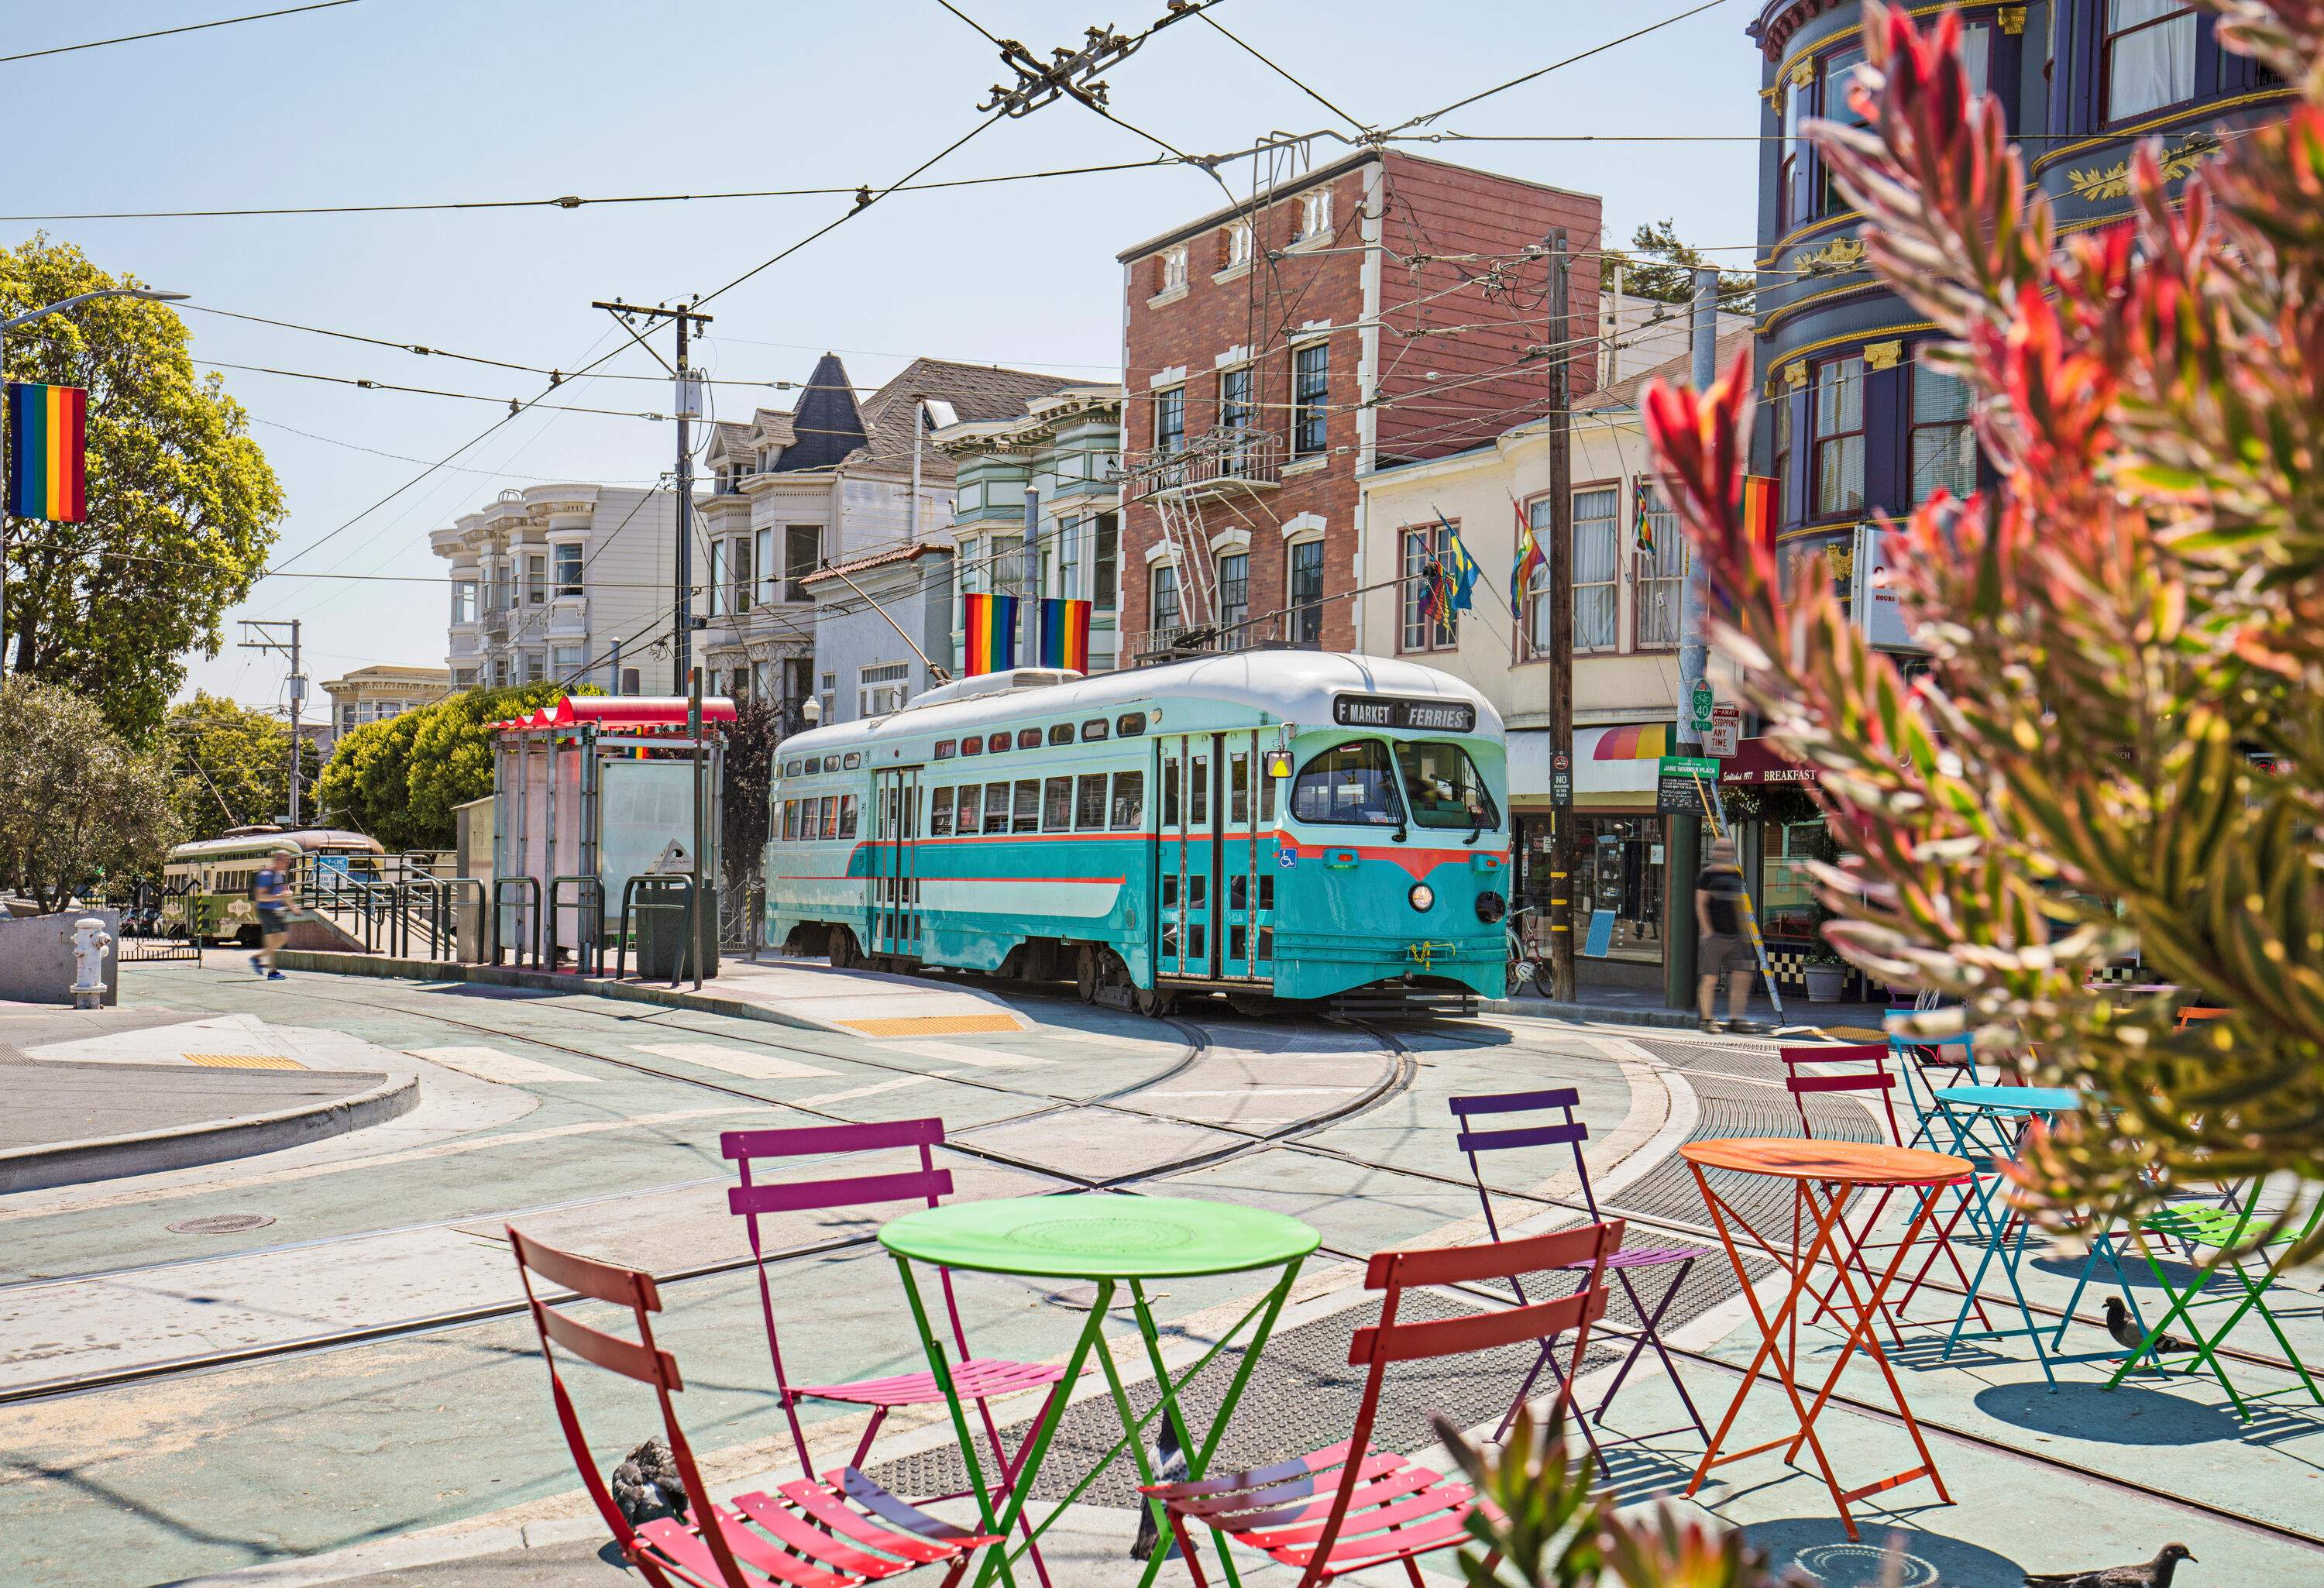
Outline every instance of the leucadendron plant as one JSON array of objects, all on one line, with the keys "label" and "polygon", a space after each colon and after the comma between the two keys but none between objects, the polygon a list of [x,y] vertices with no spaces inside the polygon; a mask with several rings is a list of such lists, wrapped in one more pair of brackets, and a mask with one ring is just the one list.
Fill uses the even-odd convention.
[{"label": "leucadendron plant", "polygon": [[1538,1423],[1523,1408],[1499,1446],[1473,1445],[1448,1418],[1434,1418],[1436,1434],[1483,1500],[1465,1524],[1480,1547],[1463,1550],[1457,1560],[1471,1588],[1784,1588],[1797,1579],[1769,1576],[1764,1557],[1748,1546],[1739,1531],[1711,1520],[1683,1516],[1667,1500],[1629,1519],[1618,1514],[1614,1497],[1591,1490],[1591,1456],[1570,1438],[1562,1419]]},{"label": "leucadendron plant", "polygon": [[[2173,190],[2150,143],[2130,158],[2131,215],[2120,224],[2062,236],[2006,135],[2000,105],[1969,92],[1950,13],[1927,27],[1868,0],[1853,103],[1866,126],[1812,122],[1806,130],[1857,207],[1871,268],[1950,339],[1917,353],[1972,383],[1975,430],[2000,483],[1961,502],[1941,493],[1888,531],[1889,577],[1929,662],[1909,681],[1892,655],[1871,649],[1812,563],[1782,580],[1774,549],[1747,534],[1736,503],[1754,399],[1745,360],[1706,392],[1658,388],[1647,397],[1648,428],[1713,589],[1714,638],[1775,738],[1821,772],[1819,797],[1845,859],[1814,868],[1836,947],[1877,977],[1951,994],[1963,1009],[1916,1019],[1922,1035],[1967,1019],[1987,1039],[2032,1044],[2040,1079],[2080,1090],[2086,1103],[2030,1145],[2019,1196],[2056,1229],[2095,1209],[2133,1214],[2183,1184],[2296,1176],[2291,1229],[2304,1226],[2324,1166],[2324,0],[2212,0],[2224,46],[2258,56],[2291,86],[2282,119],[2219,135],[2219,153]],[[2135,948],[2146,980],[2184,990],[2126,1003],[2089,987],[2107,962]],[[2174,1030],[2178,1009],[2197,989],[2229,1009],[2226,1018]],[[2294,1258],[2324,1252],[2319,1233]]]}]

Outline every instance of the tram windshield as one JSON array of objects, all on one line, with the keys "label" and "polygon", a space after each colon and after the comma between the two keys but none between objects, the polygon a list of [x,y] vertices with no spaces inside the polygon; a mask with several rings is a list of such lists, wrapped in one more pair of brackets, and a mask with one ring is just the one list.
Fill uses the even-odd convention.
[{"label": "tram windshield", "polygon": [[1404,822],[1397,793],[1397,780],[1386,744],[1375,740],[1355,740],[1339,745],[1311,759],[1296,778],[1290,806],[1295,818],[1307,823],[1397,826]]},{"label": "tram windshield", "polygon": [[1469,829],[1497,827],[1499,819],[1483,779],[1468,753],[1459,745],[1444,742],[1399,742],[1394,746],[1405,796],[1415,824],[1425,827]]}]

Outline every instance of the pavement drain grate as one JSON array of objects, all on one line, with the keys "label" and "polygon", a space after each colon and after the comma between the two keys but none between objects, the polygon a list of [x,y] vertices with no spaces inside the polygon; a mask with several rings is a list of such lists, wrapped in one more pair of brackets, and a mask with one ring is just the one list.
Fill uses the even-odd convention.
[{"label": "pavement drain grate", "polygon": [[187,1063],[203,1067],[303,1070],[306,1066],[295,1059],[277,1055],[261,1054],[189,1053],[183,1056]]},{"label": "pavement drain grate", "polygon": [[276,1222],[273,1215],[244,1213],[209,1215],[171,1223],[164,1227],[171,1233],[184,1234],[217,1234],[236,1233],[264,1227]]}]

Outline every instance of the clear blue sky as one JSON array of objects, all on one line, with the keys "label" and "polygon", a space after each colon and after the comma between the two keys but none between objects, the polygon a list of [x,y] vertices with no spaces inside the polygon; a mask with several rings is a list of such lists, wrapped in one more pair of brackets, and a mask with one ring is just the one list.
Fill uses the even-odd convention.
[{"label": "clear blue sky", "polygon": [[[0,66],[0,117],[14,149],[5,214],[612,195],[890,182],[967,129],[1001,67],[990,45],[930,0],[833,5],[704,0],[678,7],[572,0],[366,0],[327,11]],[[121,270],[218,308],[567,369],[613,345],[592,299],[672,300],[715,288],[850,207],[824,198],[406,215],[54,222],[44,228]],[[719,300],[706,358],[722,378],[801,380],[827,346],[867,385],[918,353],[1108,377],[1119,372],[1119,249],[1221,200],[1200,171],[1179,168],[895,197]],[[1217,19],[1365,122],[1391,125],[1686,8],[1683,0],[1651,4],[1228,0]],[[491,422],[491,406],[226,371],[289,496],[277,561],[313,543]],[[1754,134],[1758,121],[1748,2],[1728,4],[1449,116],[1437,126],[1477,134]],[[426,534],[504,488],[542,478],[646,481],[671,465],[670,426],[535,411],[337,537],[299,569],[440,577]],[[1748,245],[1756,202],[1752,144],[1609,143],[1418,147],[1420,151],[1600,194],[1611,235],[1667,214],[1701,246]],[[1116,113],[1194,153],[1242,146],[1270,131],[1331,125],[1332,115],[1203,24],[1183,22],[1107,74]],[[372,661],[441,662],[447,601],[441,584],[346,583],[283,577],[264,580],[234,616],[303,617],[316,679]],[[190,313],[196,357],[530,399],[532,377]],[[1148,157],[1153,146],[1067,101],[989,131],[928,174],[967,177]],[[17,0],[0,54],[271,8],[266,0],[32,6]],[[1102,21],[1133,32],[1163,0],[1095,8],[1036,0],[964,0],[964,10],[1043,56]],[[257,705],[280,703],[281,662],[231,649],[192,661],[189,682]],[[668,386],[609,379],[566,387],[566,402],[667,411]],[[643,374],[659,367],[635,349],[604,370]],[[748,408],[752,392],[724,387],[721,411]]]}]

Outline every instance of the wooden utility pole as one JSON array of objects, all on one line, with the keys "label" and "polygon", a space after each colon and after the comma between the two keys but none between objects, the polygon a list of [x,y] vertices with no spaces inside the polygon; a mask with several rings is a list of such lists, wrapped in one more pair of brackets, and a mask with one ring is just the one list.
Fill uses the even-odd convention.
[{"label": "wooden utility pole", "polygon": [[699,384],[689,365],[689,328],[697,334],[713,318],[694,312],[690,304],[650,307],[631,305],[618,300],[591,304],[623,319],[635,315],[669,319],[675,321],[677,364],[670,367],[675,386],[677,498],[676,502],[672,628],[673,692],[683,697],[689,693],[693,628],[691,419],[698,403]]},{"label": "wooden utility pole", "polygon": [[[1550,235],[1550,309],[1547,333],[1552,351],[1552,426],[1550,433],[1550,542],[1547,551],[1551,614],[1551,745],[1554,769],[1565,768],[1566,804],[1553,803],[1551,817],[1550,977],[1555,999],[1570,1002],[1576,999],[1572,875],[1573,868],[1571,773],[1573,742],[1572,701],[1573,620],[1571,455],[1572,360],[1569,290],[1570,264],[1565,231],[1560,227]],[[1553,770],[1553,792],[1560,779]]]}]

